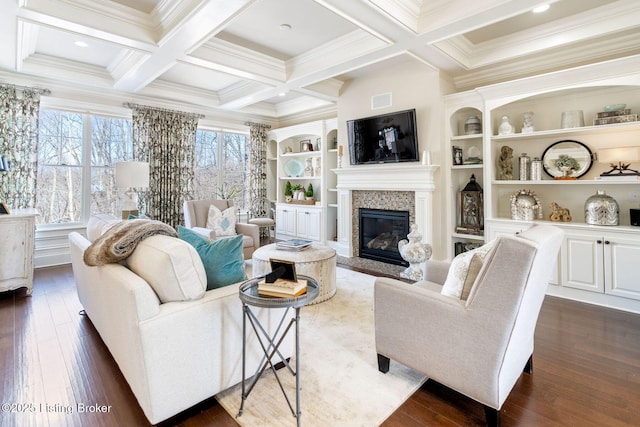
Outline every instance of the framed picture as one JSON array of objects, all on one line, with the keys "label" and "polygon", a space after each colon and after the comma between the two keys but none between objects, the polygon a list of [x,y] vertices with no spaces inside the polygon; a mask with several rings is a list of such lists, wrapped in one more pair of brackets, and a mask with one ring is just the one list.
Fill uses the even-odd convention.
[{"label": "framed picture", "polygon": [[300,151],[302,152],[306,152],[313,151],[313,146],[311,142],[311,140],[303,140],[301,141],[300,142]]},{"label": "framed picture", "polygon": [[[275,280],[280,279],[297,282],[297,276],[295,267],[295,263],[291,261],[270,258],[270,264],[272,273],[277,273],[272,276],[271,274],[267,276],[266,281],[267,283],[271,283],[275,282]],[[270,282],[271,279],[273,282]]]},{"label": "framed picture", "polygon": [[462,165],[463,163],[463,152],[462,148],[453,145],[452,149],[453,161],[453,165]]},{"label": "framed picture", "polygon": [[10,214],[10,211],[8,207],[4,202],[0,202],[0,214]]}]

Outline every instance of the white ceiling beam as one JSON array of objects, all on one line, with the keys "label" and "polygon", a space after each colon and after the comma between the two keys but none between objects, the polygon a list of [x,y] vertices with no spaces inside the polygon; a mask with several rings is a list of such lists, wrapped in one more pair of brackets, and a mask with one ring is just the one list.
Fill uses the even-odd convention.
[{"label": "white ceiling beam", "polygon": [[132,69],[118,80],[114,86],[118,89],[136,92],[154,80],[162,74],[179,60],[185,60],[188,54],[209,39],[216,33],[234,16],[255,0],[203,0],[197,14],[190,15],[179,24],[166,36],[161,40],[160,45],[154,54],[136,68]]}]

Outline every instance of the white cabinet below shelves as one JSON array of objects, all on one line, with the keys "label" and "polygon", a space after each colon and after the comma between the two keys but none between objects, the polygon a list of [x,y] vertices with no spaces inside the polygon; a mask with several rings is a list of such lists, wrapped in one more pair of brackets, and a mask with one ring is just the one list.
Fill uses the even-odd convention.
[{"label": "white cabinet below shelves", "polygon": [[302,206],[297,206],[289,204],[278,204],[276,208],[276,238],[281,239],[287,239],[295,237],[318,241],[322,241],[322,210],[320,207]]},{"label": "white cabinet below shelves", "polygon": [[610,233],[582,231],[580,232],[569,232],[565,234],[561,256],[562,274],[562,282],[564,286],[640,300],[640,283],[635,265],[640,257],[640,239],[626,236],[620,236]]}]

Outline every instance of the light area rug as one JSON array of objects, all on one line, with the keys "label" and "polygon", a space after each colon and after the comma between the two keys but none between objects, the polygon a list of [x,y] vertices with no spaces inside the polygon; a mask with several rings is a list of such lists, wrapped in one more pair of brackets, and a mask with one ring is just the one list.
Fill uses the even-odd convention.
[{"label": "light area rug", "polygon": [[[301,408],[301,425],[307,427],[343,426],[348,427],[362,426],[369,427],[378,426],[424,383],[426,377],[397,363],[391,363],[389,372],[385,374],[378,371],[374,332],[373,297],[373,285],[376,277],[345,269],[337,268],[337,293],[331,300],[302,308],[300,316]],[[243,414],[235,420],[244,427],[296,426],[296,421],[283,396],[271,371],[267,371],[260,379],[245,402]],[[217,395],[217,399],[228,413],[236,418],[241,401],[241,386],[237,385]],[[278,372],[295,410],[295,378],[285,369]],[[292,357],[291,364],[295,367],[295,361]]]}]

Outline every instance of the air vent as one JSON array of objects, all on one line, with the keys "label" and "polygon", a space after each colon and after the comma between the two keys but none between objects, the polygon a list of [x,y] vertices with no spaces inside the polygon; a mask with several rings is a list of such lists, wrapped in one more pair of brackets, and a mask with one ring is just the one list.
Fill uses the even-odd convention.
[{"label": "air vent", "polygon": [[383,94],[375,95],[371,97],[371,108],[374,109],[378,109],[382,108],[389,107],[392,105],[392,93],[385,93]]}]

